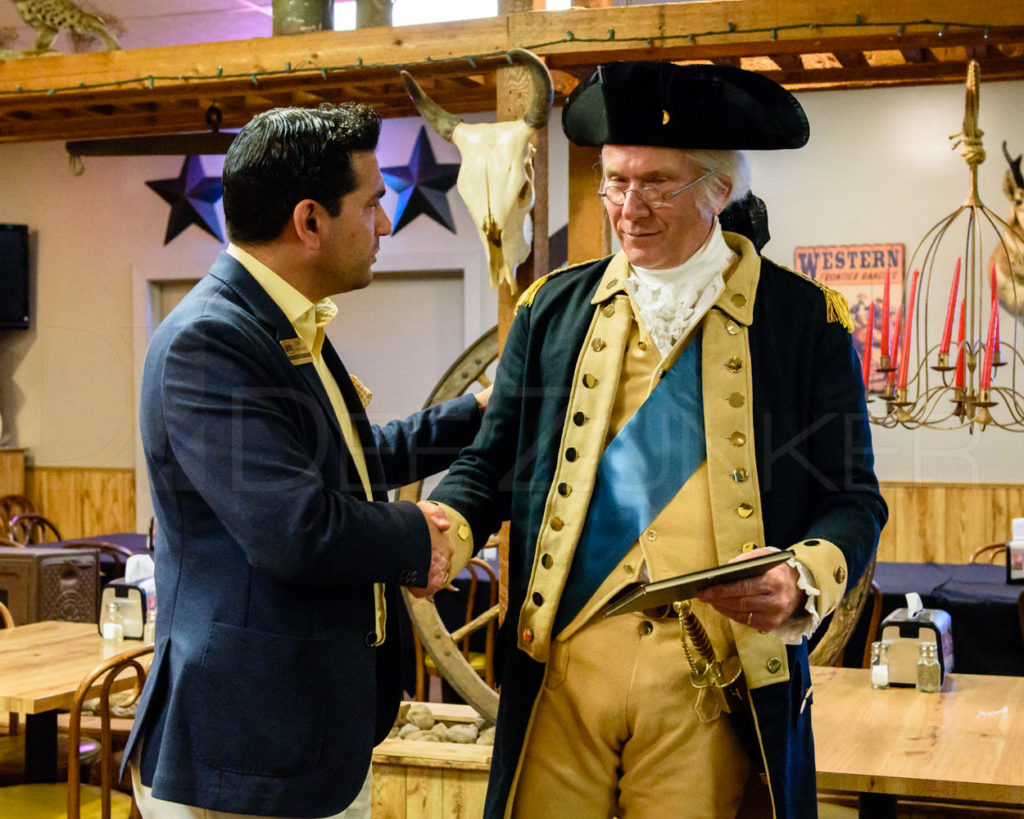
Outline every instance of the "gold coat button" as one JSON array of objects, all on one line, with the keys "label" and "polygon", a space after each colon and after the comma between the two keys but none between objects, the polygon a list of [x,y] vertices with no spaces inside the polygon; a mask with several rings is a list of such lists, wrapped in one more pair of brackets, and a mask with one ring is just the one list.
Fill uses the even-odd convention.
[{"label": "gold coat button", "polygon": [[749,541],[742,544],[741,551],[744,553],[748,553],[760,547],[756,542]]},{"label": "gold coat button", "polygon": [[834,575],[833,575],[837,583],[841,583],[845,582],[846,578],[846,570],[842,567],[835,568]]},{"label": "gold coat button", "polygon": [[458,534],[461,540],[468,540],[471,534],[471,530],[468,524],[463,523],[459,525]]},{"label": "gold coat button", "polygon": [[741,393],[735,392],[729,395],[728,401],[730,405],[735,408],[739,408],[743,406],[745,402],[745,396]]},{"label": "gold coat button", "polygon": [[646,536],[649,541],[653,541],[657,539],[658,536],[656,530],[650,529],[646,531]]},{"label": "gold coat button", "polygon": [[744,468],[738,468],[733,470],[732,477],[735,482],[740,483],[747,481],[749,477],[748,471]]},{"label": "gold coat button", "polygon": [[550,525],[553,530],[558,531],[562,529],[564,524],[562,519],[558,516],[553,516],[549,522]]},{"label": "gold coat button", "polygon": [[744,519],[748,518],[754,513],[754,508],[751,504],[744,502],[737,507],[737,514]]},{"label": "gold coat button", "polygon": [[646,342],[642,340],[640,340],[637,345],[639,350],[641,351],[645,351],[649,348]]},{"label": "gold coat button", "polygon": [[606,347],[606,343],[603,339],[599,338],[594,338],[592,341],[592,347],[595,352],[599,352]]},{"label": "gold coat button", "polygon": [[585,373],[582,380],[584,386],[587,388],[594,388],[598,383],[598,379],[591,373]]},{"label": "gold coat button", "polygon": [[610,303],[602,308],[602,312],[605,317],[609,317],[613,316],[615,312],[615,308],[614,303]]},{"label": "gold coat button", "polygon": [[782,666],[782,660],[776,657],[772,657],[767,660],[766,667],[769,673],[773,674],[778,673]]},{"label": "gold coat button", "polygon": [[725,326],[727,333],[731,335],[735,335],[741,332],[740,327],[736,323],[732,321],[728,321]]},{"label": "gold coat button", "polygon": [[746,436],[742,432],[736,431],[731,434],[729,439],[732,445],[739,447],[744,445],[746,441]]},{"label": "gold coat button", "polygon": [[737,307],[744,307],[747,301],[746,297],[742,294],[736,293],[731,298],[732,303]]},{"label": "gold coat button", "polygon": [[528,627],[523,630],[522,637],[523,642],[528,644],[533,642],[534,637],[534,633],[532,628]]},{"label": "gold coat button", "polygon": [[733,357],[728,360],[726,364],[726,368],[732,373],[736,373],[742,370],[742,362],[738,357]]},{"label": "gold coat button", "polygon": [[557,487],[557,491],[560,496],[564,497],[568,497],[572,492],[572,486],[565,482],[560,482]]}]

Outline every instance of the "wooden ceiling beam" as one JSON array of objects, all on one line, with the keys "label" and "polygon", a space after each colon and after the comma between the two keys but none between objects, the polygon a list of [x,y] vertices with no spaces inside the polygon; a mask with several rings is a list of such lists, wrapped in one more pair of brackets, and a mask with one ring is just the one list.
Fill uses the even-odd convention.
[{"label": "wooden ceiling beam", "polygon": [[406,66],[437,102],[456,114],[495,109],[495,72],[506,64],[508,47],[531,47],[544,57],[556,80],[556,103],[599,63],[615,58],[714,62],[751,68],[796,89],[963,81],[968,59],[980,59],[983,80],[1024,78],[1024,11],[1016,0],[856,0],[815,0],[785,5],[774,0],[706,0],[700,3],[592,8],[558,12],[525,12],[451,24],[330,32],[219,43],[0,61],[0,141],[148,134],[206,130],[205,114],[212,103],[221,108],[224,128],[236,128],[267,106],[350,99],[371,102],[385,116],[414,116],[396,68]]}]

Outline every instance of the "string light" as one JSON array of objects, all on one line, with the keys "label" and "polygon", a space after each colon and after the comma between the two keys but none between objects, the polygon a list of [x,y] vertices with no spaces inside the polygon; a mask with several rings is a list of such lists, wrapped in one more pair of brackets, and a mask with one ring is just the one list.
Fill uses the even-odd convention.
[{"label": "string light", "polygon": [[[467,60],[474,66],[476,60],[500,59],[506,54],[504,50],[444,58],[427,57],[422,60],[402,63],[365,63],[360,56],[355,63],[326,66],[318,66],[308,62],[295,66],[288,62],[282,69],[256,69],[227,75],[219,65],[215,74],[175,75],[162,75],[152,74],[134,78],[54,87],[47,89],[26,89],[20,84],[13,90],[0,90],[0,97],[43,93],[51,95],[66,91],[95,90],[145,84],[152,89],[162,81],[204,81],[218,79],[248,79],[258,85],[258,79],[288,74],[319,73],[325,79],[327,74],[355,69],[392,68],[398,70]],[[537,51],[560,45],[588,43],[595,44],[641,42],[650,48],[656,43],[663,44],[676,41],[694,45],[699,38],[739,35],[765,34],[775,41],[780,31],[807,29],[847,28],[853,25],[862,27],[867,25],[858,13],[853,23],[834,22],[830,23],[809,22],[761,27],[740,28],[733,22],[728,22],[726,29],[710,30],[699,32],[621,37],[611,28],[605,37],[582,37],[569,29],[563,38],[521,46],[528,50]],[[940,22],[926,19],[906,22],[887,21],[869,24],[874,28],[894,28],[899,35],[909,26],[925,26],[938,28],[941,37],[951,28],[981,30],[987,38],[993,25],[980,23]]]}]

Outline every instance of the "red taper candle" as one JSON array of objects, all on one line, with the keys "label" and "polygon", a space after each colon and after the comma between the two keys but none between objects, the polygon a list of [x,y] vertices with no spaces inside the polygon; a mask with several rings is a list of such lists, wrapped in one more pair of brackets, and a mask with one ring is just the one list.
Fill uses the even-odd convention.
[{"label": "red taper candle", "polygon": [[911,332],[915,307],[916,294],[919,275],[919,270],[915,270],[912,277],[909,297],[906,303],[902,336],[903,347],[901,351],[897,384],[897,388],[904,389],[907,385],[909,366],[909,357],[911,338]]},{"label": "red taper candle", "polygon": [[873,299],[872,301],[869,310],[862,364],[863,364],[863,379],[865,390],[869,388],[871,365],[871,361],[873,349],[873,338],[875,307]]},{"label": "red taper candle", "polygon": [[993,356],[996,326],[998,321],[998,300],[992,302],[988,328],[987,339],[985,349],[984,362],[979,383],[981,389],[986,390],[990,388],[991,383]]},{"label": "red taper candle", "polygon": [[939,354],[948,354],[950,345],[953,322],[959,288],[959,283],[961,271],[961,260],[959,257],[956,263],[953,281],[949,297],[948,305],[939,350]]},{"label": "red taper candle", "polygon": [[890,355],[889,344],[889,327],[891,319],[890,314],[890,270],[887,266],[883,290],[882,309],[880,336],[880,342],[881,354],[886,355]]},{"label": "red taper candle", "polygon": [[955,379],[955,387],[962,388],[965,386],[965,366],[966,364],[965,353],[966,304],[966,296],[961,302],[958,335],[958,350]]}]

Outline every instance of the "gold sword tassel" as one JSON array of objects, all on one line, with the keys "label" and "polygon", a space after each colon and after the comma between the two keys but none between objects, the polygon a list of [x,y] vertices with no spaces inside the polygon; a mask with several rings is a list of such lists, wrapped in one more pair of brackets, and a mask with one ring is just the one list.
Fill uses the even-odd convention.
[{"label": "gold sword tassel", "polygon": [[698,691],[695,710],[700,721],[706,723],[714,720],[723,712],[732,713],[725,688],[735,683],[740,675],[741,669],[738,663],[734,674],[727,673],[716,656],[706,629],[692,610],[690,600],[674,602],[673,607],[679,617],[682,649],[691,669],[691,683]]}]

